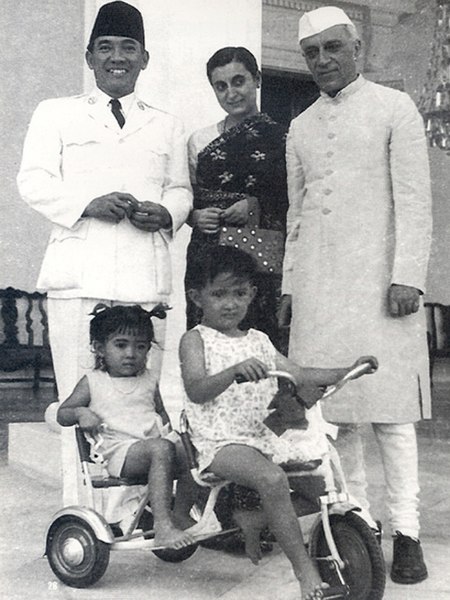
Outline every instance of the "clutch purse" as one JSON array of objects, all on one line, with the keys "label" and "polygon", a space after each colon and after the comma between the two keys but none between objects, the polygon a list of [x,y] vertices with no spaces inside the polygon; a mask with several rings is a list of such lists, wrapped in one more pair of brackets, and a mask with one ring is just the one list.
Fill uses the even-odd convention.
[{"label": "clutch purse", "polygon": [[280,274],[282,273],[284,250],[284,236],[282,232],[278,231],[260,228],[256,226],[248,226],[238,227],[222,226],[220,231],[219,244],[232,246],[240,249],[252,255],[256,261],[260,271],[265,273]]}]

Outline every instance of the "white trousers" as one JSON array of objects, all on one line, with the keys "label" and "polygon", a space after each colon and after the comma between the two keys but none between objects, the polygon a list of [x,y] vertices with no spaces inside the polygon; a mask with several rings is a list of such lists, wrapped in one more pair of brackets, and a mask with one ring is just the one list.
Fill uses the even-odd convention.
[{"label": "white trousers", "polygon": [[[72,392],[76,384],[88,371],[94,367],[94,356],[91,350],[89,336],[89,324],[92,318],[92,310],[99,302],[112,306],[119,304],[134,304],[101,299],[86,299],[80,298],[70,299],[48,298],[48,305],[49,335],[53,362],[58,391],[59,401],[63,402]],[[76,446],[73,428],[63,428],[61,433],[63,492],[63,502],[64,506],[80,503],[82,486]],[[166,327],[165,320],[152,319],[155,336],[155,341],[150,352],[148,365],[150,369],[158,371],[158,380],[161,370]],[[144,309],[151,310],[156,303],[140,303]]]},{"label": "white trousers", "polygon": [[[390,527],[393,534],[397,531],[414,538],[419,538],[419,507],[418,457],[415,424],[395,424],[373,423],[372,426],[378,445],[384,470],[384,475],[386,486],[386,502],[388,510]],[[335,446],[340,456],[350,495],[360,504],[364,512],[370,509],[367,493],[367,483],[362,435],[364,426],[355,424],[339,424],[339,431]]]}]

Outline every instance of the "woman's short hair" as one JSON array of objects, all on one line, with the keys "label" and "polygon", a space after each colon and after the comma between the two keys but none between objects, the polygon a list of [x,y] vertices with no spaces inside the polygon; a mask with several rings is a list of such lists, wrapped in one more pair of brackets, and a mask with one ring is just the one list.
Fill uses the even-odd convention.
[{"label": "woman's short hair", "polygon": [[255,57],[249,50],[244,47],[224,47],[215,52],[208,61],[206,68],[208,80],[211,82],[213,70],[224,66],[234,61],[239,62],[250,72],[253,77],[256,77],[259,73],[259,68]]}]

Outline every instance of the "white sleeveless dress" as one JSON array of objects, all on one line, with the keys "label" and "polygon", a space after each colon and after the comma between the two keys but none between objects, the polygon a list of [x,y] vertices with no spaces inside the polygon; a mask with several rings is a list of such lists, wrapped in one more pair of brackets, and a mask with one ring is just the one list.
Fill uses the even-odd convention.
[{"label": "white sleeveless dress", "polygon": [[91,399],[89,408],[98,415],[107,428],[100,434],[104,441],[95,448],[102,456],[106,467],[110,475],[119,477],[128,451],[131,445],[142,439],[151,438],[159,438],[163,429],[161,417],[156,413],[154,399],[157,380],[155,375],[146,369],[140,374],[134,377],[127,377],[115,378],[103,371],[95,370],[87,374]]}]

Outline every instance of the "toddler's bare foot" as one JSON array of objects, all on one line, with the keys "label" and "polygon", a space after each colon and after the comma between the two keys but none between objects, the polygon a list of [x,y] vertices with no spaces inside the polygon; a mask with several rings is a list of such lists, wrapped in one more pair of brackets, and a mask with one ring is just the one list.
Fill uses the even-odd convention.
[{"label": "toddler's bare foot", "polygon": [[195,541],[192,535],[182,530],[178,529],[171,524],[165,524],[163,525],[155,526],[155,536],[154,540],[156,546],[165,546],[169,548],[178,549],[192,545]]},{"label": "toddler's bare foot", "polygon": [[308,562],[303,566],[301,576],[300,587],[302,600],[314,600],[322,598],[322,591],[330,587],[328,584],[323,582],[317,569],[309,559]]},{"label": "toddler's bare foot", "polygon": [[301,596],[302,600],[321,600],[323,597],[322,592],[328,588],[330,588],[328,584],[323,582],[312,584],[308,582],[303,579],[300,585],[301,592]]}]

